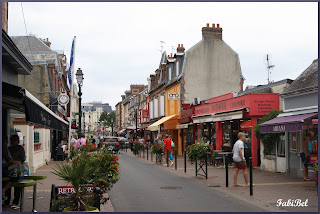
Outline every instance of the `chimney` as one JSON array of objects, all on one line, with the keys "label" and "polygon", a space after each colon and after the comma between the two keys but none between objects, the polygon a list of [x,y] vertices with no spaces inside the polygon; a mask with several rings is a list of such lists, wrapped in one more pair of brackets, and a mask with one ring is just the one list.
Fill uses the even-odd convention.
[{"label": "chimney", "polygon": [[50,48],[51,42],[50,43],[47,37],[45,41],[44,39],[44,43]]},{"label": "chimney", "polygon": [[177,53],[184,53],[185,49],[183,46],[183,45],[182,43],[180,47],[180,44],[178,44]]},{"label": "chimney", "polygon": [[221,29],[218,23],[216,28],[214,23],[213,25],[212,23],[212,27],[209,27],[209,24],[207,24],[207,27],[203,27],[202,30],[202,36],[203,40],[210,40],[217,39],[222,40],[222,27]]}]

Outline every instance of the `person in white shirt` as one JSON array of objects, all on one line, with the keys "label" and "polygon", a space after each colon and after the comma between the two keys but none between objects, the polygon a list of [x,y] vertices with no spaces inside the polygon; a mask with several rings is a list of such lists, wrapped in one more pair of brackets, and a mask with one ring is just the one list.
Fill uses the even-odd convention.
[{"label": "person in white shirt", "polygon": [[243,132],[239,132],[238,135],[238,140],[235,144],[233,148],[233,152],[234,170],[234,186],[240,186],[237,184],[237,180],[239,169],[242,169],[243,171],[245,181],[247,186],[249,186],[248,176],[248,172],[245,158],[244,157],[244,144],[243,140],[245,139],[245,136]]}]

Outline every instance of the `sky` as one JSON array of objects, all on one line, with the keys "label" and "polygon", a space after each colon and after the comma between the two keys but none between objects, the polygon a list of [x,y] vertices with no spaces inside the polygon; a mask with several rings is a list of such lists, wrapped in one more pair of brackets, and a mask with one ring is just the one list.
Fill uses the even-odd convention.
[{"label": "sky", "polygon": [[223,31],[222,39],[239,55],[242,73],[245,78],[244,87],[248,85],[260,85],[267,84],[268,73],[266,57],[268,53],[270,64],[275,65],[271,70],[271,80],[278,81],[288,78],[293,80],[307,68],[318,55],[318,7],[317,2],[301,2],[293,3],[267,2],[261,3],[244,2],[236,3],[232,2],[186,3],[160,2],[136,3],[98,2],[22,2],[9,2],[8,31],[9,36],[25,36],[31,34],[42,39],[48,38],[51,43],[51,50],[63,50],[69,63],[73,37],[76,36],[75,64],[74,70],[81,68],[84,74],[83,93],[83,102],[100,101],[111,104],[113,111],[117,103],[121,101],[121,95],[130,88],[130,84],[142,84],[147,85],[147,79],[159,66],[161,55],[161,41],[165,42],[162,50],[170,54],[173,48],[175,54],[178,44],[183,44],[186,51],[202,39],[201,29],[208,24],[219,24]]}]

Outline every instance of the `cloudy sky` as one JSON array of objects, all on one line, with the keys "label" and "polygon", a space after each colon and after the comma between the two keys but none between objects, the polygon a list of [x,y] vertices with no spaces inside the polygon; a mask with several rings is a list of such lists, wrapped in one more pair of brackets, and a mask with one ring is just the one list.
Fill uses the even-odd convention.
[{"label": "cloudy sky", "polygon": [[[169,3],[127,3],[79,3],[27,3],[17,3],[9,2],[9,11],[8,32],[9,36],[24,36],[31,33],[42,39],[49,38],[52,50],[63,50],[69,61],[72,39],[76,36],[75,70],[80,67],[84,72],[83,102],[98,101],[108,102],[113,107],[121,100],[121,96],[125,90],[129,89],[130,84],[147,84],[147,78],[154,73],[159,65],[161,54],[161,40],[166,43],[163,49],[168,53],[172,53],[172,45],[175,50],[178,44],[183,44],[187,50],[202,39],[201,29],[208,23],[220,24],[223,29],[223,40],[235,51],[239,54],[242,71],[245,78],[245,85],[252,85],[267,84],[267,70],[266,55],[269,54],[269,58],[274,67],[271,74],[272,80],[277,81],[287,78],[294,79],[309,66],[318,55],[318,8],[316,2],[302,3]],[[26,29],[24,23],[22,8],[24,13]]]}]

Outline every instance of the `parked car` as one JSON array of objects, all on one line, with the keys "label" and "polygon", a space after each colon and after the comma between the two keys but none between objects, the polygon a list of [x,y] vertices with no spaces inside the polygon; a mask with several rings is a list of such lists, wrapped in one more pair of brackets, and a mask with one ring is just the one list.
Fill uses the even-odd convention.
[{"label": "parked car", "polygon": [[107,150],[113,153],[118,153],[120,148],[120,144],[119,143],[118,137],[106,137],[105,139],[104,137],[103,144],[103,148],[105,149],[109,149]]},{"label": "parked car", "polygon": [[129,146],[129,140],[128,139],[123,137],[119,137],[118,139],[120,144],[120,148],[128,148]]}]

